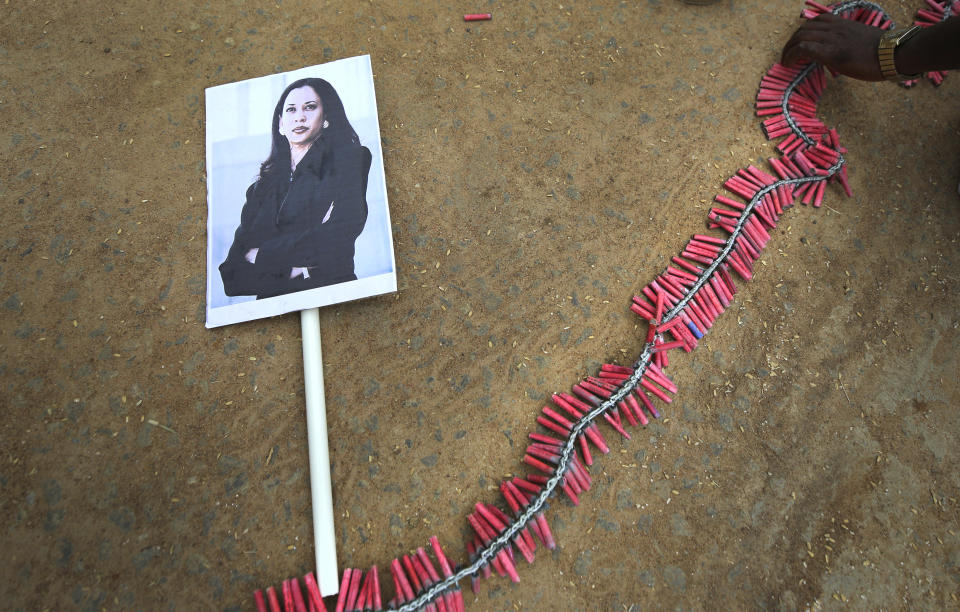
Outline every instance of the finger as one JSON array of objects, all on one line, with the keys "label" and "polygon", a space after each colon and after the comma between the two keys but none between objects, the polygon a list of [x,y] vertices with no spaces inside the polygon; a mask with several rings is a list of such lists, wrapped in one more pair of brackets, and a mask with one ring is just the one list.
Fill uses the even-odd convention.
[{"label": "finger", "polygon": [[837,23],[839,22],[850,21],[838,15],[831,13],[823,13],[808,21],[808,23],[820,24],[829,23]]},{"label": "finger", "polygon": [[819,29],[835,27],[839,23],[843,23],[849,21],[830,14],[823,14],[815,18],[804,20],[802,24],[798,27],[798,30],[809,29]]},{"label": "finger", "polygon": [[786,66],[794,66],[803,62],[813,62],[824,63],[825,53],[825,48],[823,44],[816,41],[805,40],[796,42],[796,43],[785,48],[782,57],[782,63]]},{"label": "finger", "polygon": [[803,60],[802,48],[797,49],[802,44],[811,40],[811,34],[803,30],[797,30],[784,46],[781,53],[781,63],[787,66],[794,65]]},{"label": "finger", "polygon": [[817,27],[811,27],[811,21],[796,30],[786,44],[784,49],[792,46],[802,41],[822,41],[838,36],[831,26],[823,24]]},{"label": "finger", "polygon": [[860,25],[844,20],[840,20],[840,22],[817,22],[811,21],[798,28],[795,34],[804,35],[840,35],[850,30],[856,28],[851,28],[852,25]]},{"label": "finger", "polygon": [[797,30],[784,47],[793,46],[802,42],[821,42],[829,40],[836,37],[827,32],[804,30]]},{"label": "finger", "polygon": [[820,61],[826,58],[828,49],[835,47],[836,41],[845,39],[846,35],[833,30],[821,29],[802,28],[794,33],[783,49],[781,57],[784,65],[792,65],[804,59],[815,61]]}]

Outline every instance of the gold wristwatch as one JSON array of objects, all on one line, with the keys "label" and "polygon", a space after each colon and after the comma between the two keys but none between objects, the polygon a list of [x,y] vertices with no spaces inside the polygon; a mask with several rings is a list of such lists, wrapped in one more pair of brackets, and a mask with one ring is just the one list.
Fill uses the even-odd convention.
[{"label": "gold wristwatch", "polygon": [[885,80],[894,81],[902,81],[920,78],[920,74],[912,75],[906,75],[898,73],[895,63],[895,55],[897,47],[913,36],[921,29],[920,26],[914,26],[904,30],[889,30],[884,32],[879,41],[877,52],[882,76]]}]

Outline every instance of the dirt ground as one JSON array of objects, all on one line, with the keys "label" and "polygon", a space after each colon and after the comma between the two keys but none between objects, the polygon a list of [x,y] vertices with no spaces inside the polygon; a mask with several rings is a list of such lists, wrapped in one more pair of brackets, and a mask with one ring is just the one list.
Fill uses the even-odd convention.
[{"label": "dirt ground", "polygon": [[[728,1],[700,8],[673,1],[403,2],[45,3],[11,0],[0,12],[0,144],[5,162],[0,170],[0,380],[3,406],[0,511],[4,517],[0,597],[11,610],[252,610],[251,592],[310,570],[313,557],[298,315],[205,330],[204,87],[367,53],[375,72],[400,289],[398,293],[321,310],[339,558],[343,567],[382,567],[437,535],[451,556],[465,562],[466,515],[475,502],[500,503],[496,487],[507,474],[522,474],[523,443],[549,393],[567,389],[604,362],[631,363],[642,347],[646,327],[629,310],[630,297],[656,276],[692,233],[703,231],[709,200],[736,169],[774,155],[750,110],[757,83],[799,21],[798,1]],[[693,354],[673,357],[670,370],[681,391],[659,421],[623,440],[604,428],[613,451],[593,467],[594,487],[577,506],[556,497],[548,513],[559,547],[520,569],[519,585],[495,577],[467,599],[470,610],[825,609],[887,610],[956,608],[960,594],[960,452],[958,448],[960,259],[960,75],[950,75],[940,89],[830,79],[821,114],[847,146],[853,198],[830,186],[821,210],[798,206],[784,217],[751,281]],[[922,2],[884,2],[896,22],[907,23]],[[464,24],[463,12],[492,11],[489,23]]]}]

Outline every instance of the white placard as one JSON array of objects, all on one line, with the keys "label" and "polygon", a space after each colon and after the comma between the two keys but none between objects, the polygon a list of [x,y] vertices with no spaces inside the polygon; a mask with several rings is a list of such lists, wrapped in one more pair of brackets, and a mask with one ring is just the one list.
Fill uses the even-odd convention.
[{"label": "white placard", "polygon": [[[207,306],[206,326],[211,328],[396,291],[396,272],[372,70],[369,56],[361,56],[206,89],[206,152],[208,199]],[[282,133],[275,141],[276,113],[283,106],[285,89],[302,79],[323,79],[341,100],[346,119],[322,128],[327,143],[322,155],[317,139],[292,176],[287,193],[278,176],[291,176],[289,152],[283,164],[273,164],[273,173],[264,173],[261,166],[271,155],[272,147],[290,147]],[[354,243],[353,275],[344,279],[345,258],[341,256],[359,227],[360,188],[351,191],[339,183],[356,184],[360,177],[366,179],[365,218]],[[369,152],[369,169],[365,172],[356,162],[367,154],[357,154],[358,147]],[[328,102],[325,116],[339,119],[335,102]],[[346,144],[343,135],[350,129],[355,136]],[[274,215],[276,228],[264,221]],[[326,88],[316,96],[330,98]],[[238,253],[253,256],[241,262]]]}]

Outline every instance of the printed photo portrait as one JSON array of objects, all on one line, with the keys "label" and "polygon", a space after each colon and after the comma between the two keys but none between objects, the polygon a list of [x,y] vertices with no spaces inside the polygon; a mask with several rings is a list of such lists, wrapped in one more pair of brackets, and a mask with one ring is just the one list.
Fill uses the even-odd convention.
[{"label": "printed photo portrait", "polygon": [[206,89],[208,222],[206,327],[215,327],[397,291],[396,275],[372,70],[368,55]]}]

